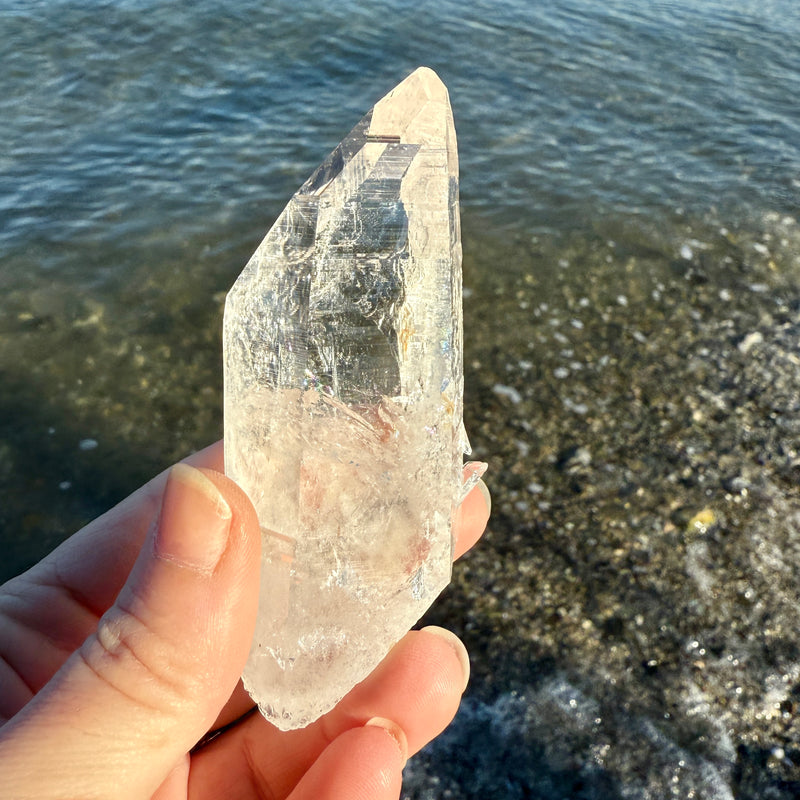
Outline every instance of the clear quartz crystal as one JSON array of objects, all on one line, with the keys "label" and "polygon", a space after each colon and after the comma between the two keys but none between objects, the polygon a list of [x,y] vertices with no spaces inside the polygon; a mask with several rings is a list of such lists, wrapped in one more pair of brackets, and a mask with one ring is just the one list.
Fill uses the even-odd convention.
[{"label": "clear quartz crystal", "polygon": [[283,730],[303,727],[329,710],[379,663],[390,648],[419,618],[451,579],[452,513],[463,495],[460,463],[468,446],[462,423],[462,345],[461,266],[456,138],[447,90],[433,71],[421,67],[378,102],[294,195],[229,292],[224,315],[225,471],[250,495],[262,530],[262,574],[257,629],[242,680],[266,718]]}]

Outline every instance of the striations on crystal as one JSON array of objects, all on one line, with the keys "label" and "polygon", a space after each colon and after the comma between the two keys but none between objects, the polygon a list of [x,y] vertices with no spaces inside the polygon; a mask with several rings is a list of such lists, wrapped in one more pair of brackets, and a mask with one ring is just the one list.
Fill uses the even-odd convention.
[{"label": "striations on crystal", "polygon": [[452,513],[462,496],[461,463],[468,446],[462,423],[462,345],[461,268],[456,137],[447,89],[433,71],[421,67],[378,102],[294,195],[229,292],[224,315],[225,469],[254,502],[262,532],[262,565],[258,623],[242,681],[267,719],[284,730],[302,727],[328,711],[381,661],[390,648],[419,618],[451,579]]}]

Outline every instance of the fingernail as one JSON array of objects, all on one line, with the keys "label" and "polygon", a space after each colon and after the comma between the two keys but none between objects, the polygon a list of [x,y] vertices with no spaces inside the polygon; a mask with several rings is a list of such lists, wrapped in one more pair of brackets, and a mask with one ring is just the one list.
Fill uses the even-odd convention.
[{"label": "fingernail", "polygon": [[405,734],[401,727],[391,720],[380,717],[374,717],[366,722],[364,726],[379,727],[385,730],[396,742],[400,751],[404,765],[408,758],[408,748],[407,739]]},{"label": "fingernail", "polygon": [[482,479],[479,479],[476,484],[483,497],[486,504],[487,512],[489,514],[491,514],[492,502],[491,495],[487,485]]},{"label": "fingernail", "polygon": [[155,552],[159,557],[200,572],[210,572],[214,570],[227,545],[232,517],[231,509],[213,482],[199,470],[182,463],[171,468],[165,487],[155,540]]},{"label": "fingernail", "polygon": [[473,461],[464,464],[462,472],[462,478],[463,482],[457,504],[460,504],[472,490],[489,467],[487,462]]},{"label": "fingernail", "polygon": [[470,671],[470,664],[468,652],[462,641],[453,633],[447,629],[436,626],[428,626],[421,629],[423,632],[427,632],[437,636],[446,641],[452,648],[456,654],[460,662],[462,668],[463,680],[462,691],[464,691],[469,681]]},{"label": "fingernail", "polygon": [[489,466],[487,462],[475,461],[465,463],[463,468],[465,473],[479,478],[485,474]]}]

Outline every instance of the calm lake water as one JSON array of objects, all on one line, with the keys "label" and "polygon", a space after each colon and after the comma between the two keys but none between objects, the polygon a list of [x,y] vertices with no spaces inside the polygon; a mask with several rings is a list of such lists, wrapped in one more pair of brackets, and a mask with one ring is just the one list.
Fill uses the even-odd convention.
[{"label": "calm lake water", "polygon": [[[606,412],[625,418],[596,374],[610,358],[636,366],[644,341],[684,341],[707,317],[724,318],[744,287],[757,300],[800,279],[800,111],[800,5],[793,0],[607,0],[509,0],[505,2],[280,2],[0,0],[0,580],[13,575],[174,459],[221,436],[220,324],[224,294],[288,198],[376,100],[420,64],[433,67],[449,87],[459,139],[465,261],[467,412],[477,456],[497,463],[492,479],[502,525],[511,532],[550,506],[535,501],[549,485],[541,475],[525,474],[547,459],[581,469]],[[674,287],[707,286],[714,301],[683,316],[649,316]],[[533,412],[583,436],[568,456],[553,455]],[[659,387],[666,395],[683,396],[688,378],[675,370]],[[733,351],[746,353],[779,322],[763,315],[759,335]],[[591,339],[593,311],[606,333]],[[697,359],[714,347],[710,334]]]}]

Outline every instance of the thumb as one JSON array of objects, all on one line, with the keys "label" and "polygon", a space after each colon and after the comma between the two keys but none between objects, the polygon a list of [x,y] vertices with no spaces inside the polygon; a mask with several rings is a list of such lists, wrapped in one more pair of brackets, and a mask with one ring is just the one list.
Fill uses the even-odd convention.
[{"label": "thumb", "polygon": [[179,464],[170,471],[159,513],[129,577],[113,606],[100,619],[96,630],[33,699],[0,733],[0,766],[6,791],[13,797],[150,797],[210,726],[235,687],[249,650],[257,613],[259,527],[251,503],[234,483],[220,474]]}]

